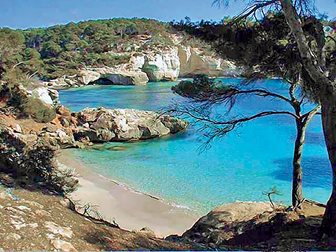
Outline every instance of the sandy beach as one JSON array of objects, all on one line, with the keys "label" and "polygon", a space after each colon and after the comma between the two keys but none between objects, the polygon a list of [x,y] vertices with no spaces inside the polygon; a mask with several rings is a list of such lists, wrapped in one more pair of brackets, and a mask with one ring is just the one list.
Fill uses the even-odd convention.
[{"label": "sandy beach", "polygon": [[102,216],[106,220],[110,221],[115,220],[121,228],[129,230],[138,230],[147,227],[153,231],[159,237],[164,237],[173,234],[181,234],[188,229],[197,221],[200,216],[190,210],[171,205],[155,197],[138,192],[126,186],[104,177],[94,172],[77,158],[72,155],[68,150],[61,150],[56,159],[62,164],[75,169],[79,180],[79,188],[71,194],[71,198],[83,205],[88,203],[94,206]]}]

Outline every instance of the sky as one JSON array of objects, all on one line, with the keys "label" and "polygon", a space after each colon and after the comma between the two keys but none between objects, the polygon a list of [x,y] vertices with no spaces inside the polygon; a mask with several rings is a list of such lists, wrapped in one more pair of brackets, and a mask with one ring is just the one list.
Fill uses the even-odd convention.
[{"label": "sky", "polygon": [[[217,6],[212,6],[212,0],[0,0],[1,4],[0,19],[0,27],[18,28],[22,29],[34,27],[42,27],[51,26],[57,24],[65,24],[71,22],[96,19],[106,19],[120,17],[125,17],[130,18],[137,17],[152,18],[164,21],[180,20],[188,16],[193,21],[204,19],[207,20],[220,20],[225,16],[233,16],[239,14],[245,5],[243,1],[235,0],[227,7],[218,8]],[[327,13],[331,19],[336,17],[336,0],[315,0],[318,10],[322,13]]]}]

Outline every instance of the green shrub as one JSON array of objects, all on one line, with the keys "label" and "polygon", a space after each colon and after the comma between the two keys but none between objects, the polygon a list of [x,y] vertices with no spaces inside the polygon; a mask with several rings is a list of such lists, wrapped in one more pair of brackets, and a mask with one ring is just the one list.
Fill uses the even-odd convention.
[{"label": "green shrub", "polygon": [[23,111],[27,116],[31,116],[36,122],[46,123],[51,121],[56,117],[56,113],[54,108],[51,106],[41,101],[40,99],[36,98],[28,97],[22,105],[23,109]]},{"label": "green shrub", "polygon": [[216,79],[209,78],[207,75],[203,74],[199,74],[194,77],[192,81],[185,80],[181,81],[176,85],[171,88],[173,91],[181,96],[189,98],[199,98],[201,99],[210,95],[214,93],[221,94],[225,95],[224,94],[232,90],[232,86],[228,85],[224,85],[221,81],[217,81]]}]

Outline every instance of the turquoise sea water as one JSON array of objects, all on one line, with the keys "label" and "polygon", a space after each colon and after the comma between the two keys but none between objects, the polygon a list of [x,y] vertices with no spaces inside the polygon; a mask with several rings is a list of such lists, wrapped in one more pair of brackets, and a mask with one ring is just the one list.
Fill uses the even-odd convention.
[{"label": "turquoise sea water", "polygon": [[[198,126],[192,126],[185,132],[172,136],[159,139],[132,143],[110,143],[86,150],[73,150],[74,155],[80,158],[97,172],[105,176],[127,184],[135,189],[158,196],[168,201],[189,207],[201,213],[205,213],[214,207],[224,203],[236,201],[262,201],[267,200],[263,193],[275,185],[282,194],[274,199],[286,203],[290,203],[291,177],[291,163],[295,133],[295,127],[293,119],[287,116],[273,116],[244,124],[235,131],[220,139],[215,140],[209,149],[201,151],[204,140],[197,131]],[[75,111],[88,107],[129,108],[149,110],[157,110],[167,107],[174,101],[182,101],[169,90],[175,82],[150,83],[146,86],[92,86],[60,91],[61,102]],[[330,170],[322,134],[320,118],[316,115],[308,129],[303,161],[304,175],[304,195],[309,198],[323,202],[327,201],[331,187]],[[245,97],[232,112],[236,114],[244,114],[256,112],[266,108],[287,109],[287,105],[274,99]],[[279,80],[268,80],[255,85],[264,85],[281,92],[286,93],[286,86]],[[226,83],[236,83],[241,80],[228,78],[222,80]],[[110,146],[122,146],[121,150],[117,151]],[[220,106],[217,111],[224,110]]]}]

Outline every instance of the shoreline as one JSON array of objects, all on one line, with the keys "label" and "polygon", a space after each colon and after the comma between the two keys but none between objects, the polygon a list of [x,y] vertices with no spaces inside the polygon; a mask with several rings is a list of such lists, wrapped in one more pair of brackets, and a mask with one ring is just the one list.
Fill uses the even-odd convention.
[{"label": "shoreline", "polygon": [[[99,86],[137,86],[132,84],[127,85],[119,84],[98,84],[92,83],[94,84],[85,84],[77,86],[65,86],[67,87],[61,86],[43,86],[45,87],[53,89],[57,91],[65,91],[73,89],[82,88],[80,87]],[[149,83],[164,82],[178,82],[184,80],[191,80],[195,77],[193,76],[189,77],[178,77],[176,80],[172,81],[148,81],[145,86]],[[224,78],[222,79],[229,78],[237,78],[242,79],[245,77],[238,75],[240,76],[235,76],[225,75],[223,76],[209,76],[209,78],[215,78],[213,79],[220,78]]]},{"label": "shoreline", "polygon": [[89,166],[85,164],[78,158],[71,154],[69,150],[61,150],[58,154],[56,159],[59,163],[75,170],[79,183],[78,189],[69,195],[71,199],[78,202],[82,205],[89,204],[95,208],[104,219],[111,222],[114,221],[123,229],[134,231],[138,231],[146,227],[153,231],[157,237],[164,237],[175,234],[180,235],[192,227],[201,216],[186,207],[177,205],[171,204],[155,196],[141,192],[132,188],[127,185],[101,175],[91,170]]}]

